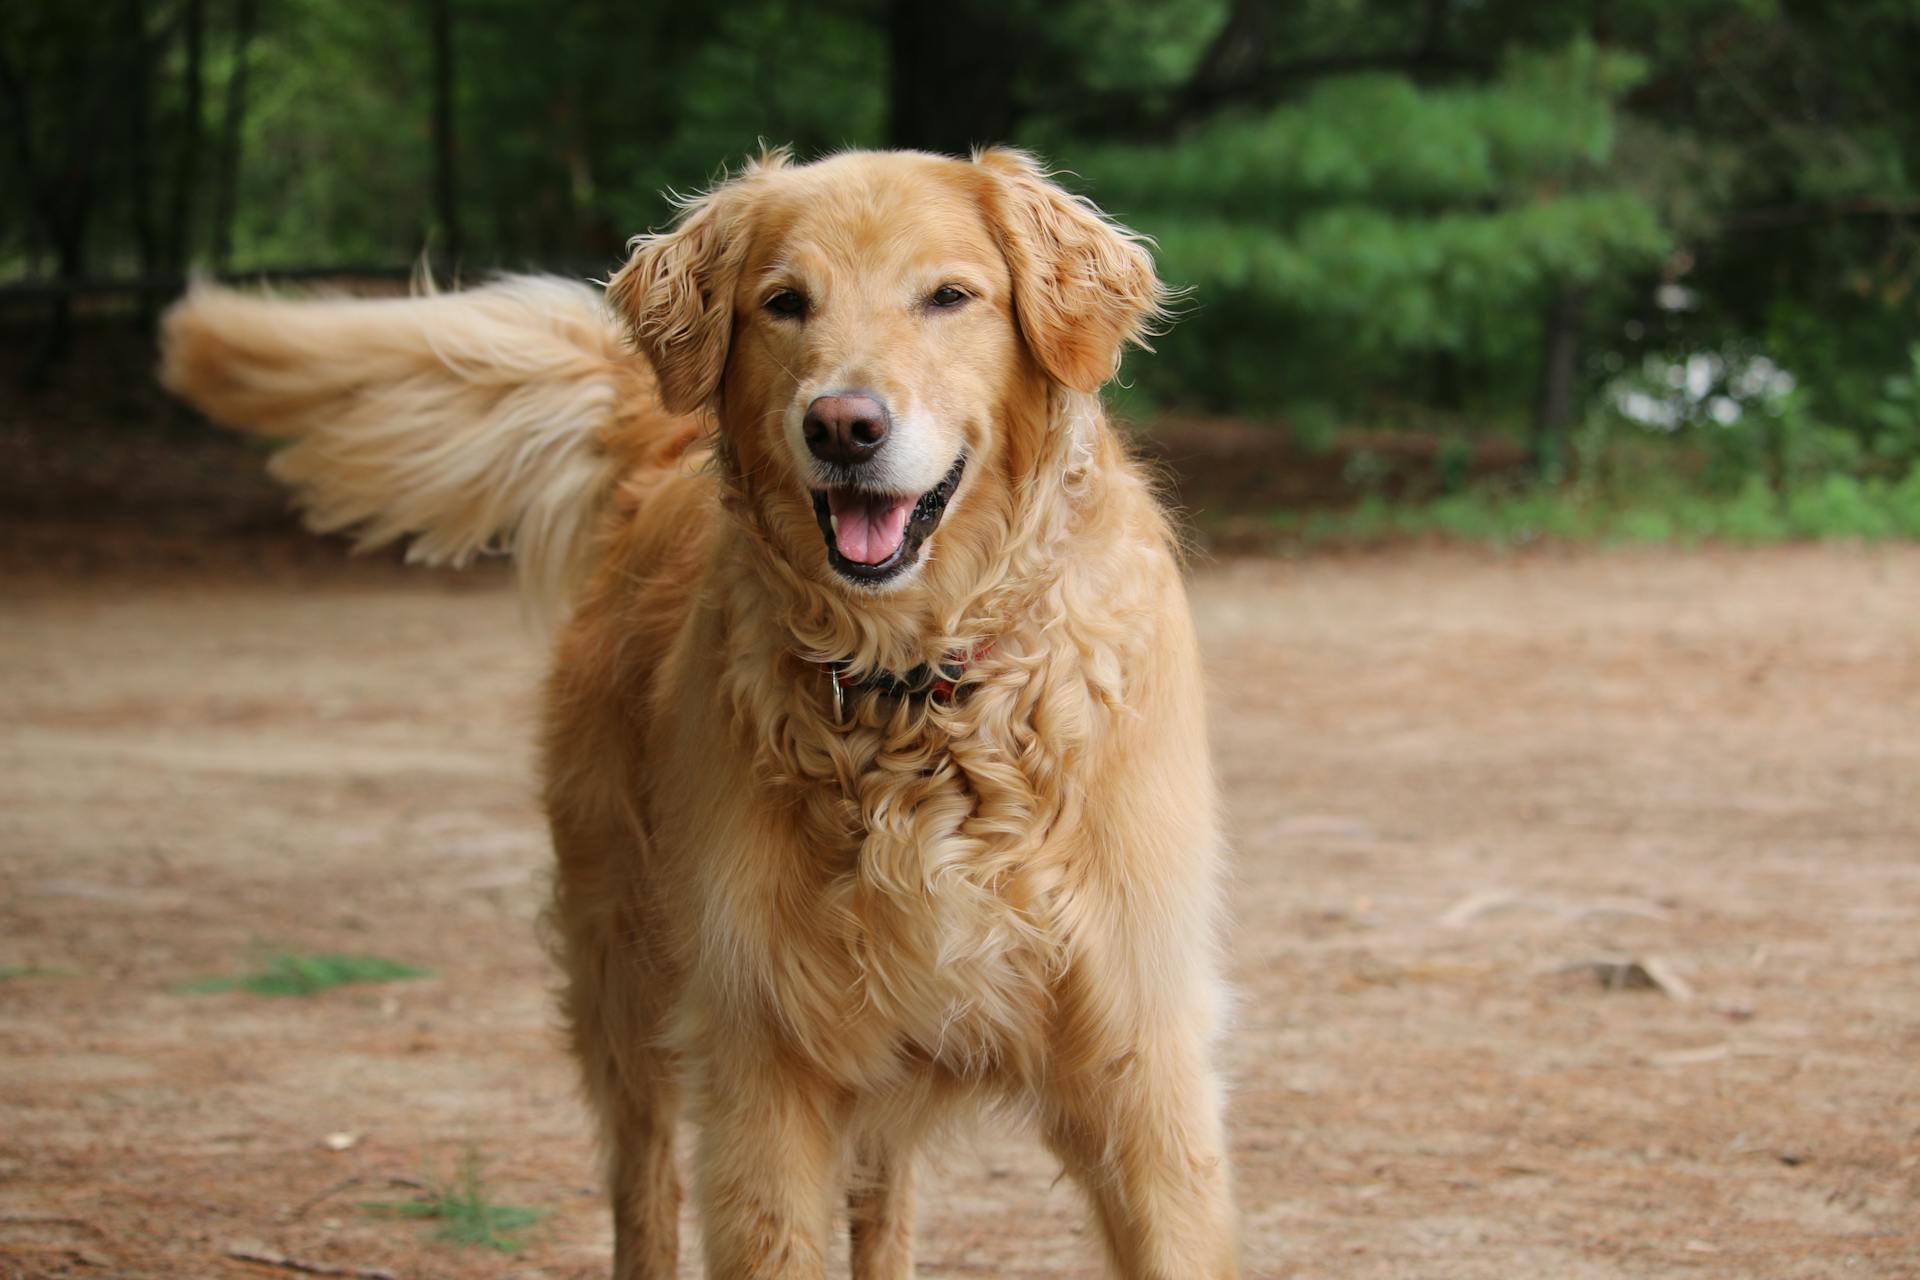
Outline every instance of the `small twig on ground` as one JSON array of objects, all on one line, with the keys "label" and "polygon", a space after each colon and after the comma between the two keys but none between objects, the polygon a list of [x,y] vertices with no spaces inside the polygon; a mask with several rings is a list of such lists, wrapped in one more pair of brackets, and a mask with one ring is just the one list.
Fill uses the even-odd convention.
[{"label": "small twig on ground", "polygon": [[258,1250],[231,1247],[225,1255],[238,1260],[314,1275],[350,1277],[354,1280],[398,1280],[396,1273],[384,1269],[334,1265],[307,1261]]},{"label": "small twig on ground", "polygon": [[1653,1054],[1647,1060],[1653,1065],[1663,1067],[1679,1067],[1712,1063],[1727,1059],[1735,1055],[1731,1045],[1722,1043],[1712,1045]]},{"label": "small twig on ground", "polygon": [[1462,928],[1490,914],[1520,908],[1547,912],[1572,923],[1596,916],[1627,916],[1653,920],[1666,920],[1672,913],[1658,904],[1631,897],[1608,897],[1582,901],[1565,901],[1550,895],[1528,895],[1506,890],[1483,890],[1468,895],[1454,904],[1437,919],[1440,924],[1449,928]]},{"label": "small twig on ground", "polygon": [[1560,966],[1557,972],[1590,972],[1606,991],[1647,990],[1659,992],[1680,1003],[1690,1002],[1695,994],[1691,986],[1665,961],[1656,957],[1620,957],[1610,956]]}]

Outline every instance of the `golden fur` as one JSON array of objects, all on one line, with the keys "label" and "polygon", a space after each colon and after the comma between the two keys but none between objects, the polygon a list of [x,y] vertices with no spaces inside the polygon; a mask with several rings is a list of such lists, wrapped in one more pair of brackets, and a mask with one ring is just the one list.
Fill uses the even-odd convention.
[{"label": "golden fur", "polygon": [[[699,1124],[696,1188],[711,1275],[823,1277],[834,1198],[850,1186],[854,1277],[887,1280],[912,1274],[909,1172],[917,1145],[965,1105],[1009,1105],[1025,1115],[1091,1196],[1113,1266],[1127,1278],[1235,1277],[1239,1267],[1211,1045],[1219,1015],[1217,916],[1221,861],[1196,649],[1169,525],[1096,399],[1123,349],[1159,317],[1163,295],[1144,247],[1017,152],[989,150],[969,162],[908,153],[851,153],[801,167],[774,152],[689,204],[673,230],[641,239],[600,303],[584,288],[526,279],[420,300],[287,302],[200,288],[167,318],[167,382],[219,419],[297,438],[276,462],[322,528],[357,527],[369,541],[409,535],[428,559],[511,545],[540,588],[570,597],[548,684],[544,791],[559,867],[551,916],[567,979],[567,1022],[607,1139],[619,1277],[671,1277],[677,1256],[674,1121],[684,1104]],[[902,407],[901,450],[968,459],[965,477],[917,570],[890,590],[849,583],[828,566],[794,435],[799,405],[848,378]],[[896,673],[961,652],[972,659],[950,703],[857,691],[839,708],[821,661]],[[805,324],[782,321],[762,306],[781,287],[819,300]],[[936,314],[919,301],[945,282],[965,288],[966,306]]]}]

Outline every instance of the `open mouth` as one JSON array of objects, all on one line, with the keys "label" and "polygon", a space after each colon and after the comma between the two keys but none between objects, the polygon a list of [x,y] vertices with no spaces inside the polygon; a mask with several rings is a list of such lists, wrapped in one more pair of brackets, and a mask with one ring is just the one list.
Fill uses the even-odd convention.
[{"label": "open mouth", "polygon": [[840,575],[861,583],[880,583],[909,568],[918,558],[925,541],[937,527],[961,479],[966,459],[963,452],[937,486],[917,496],[870,491],[851,485],[812,491],[814,511],[826,542],[829,563]]}]

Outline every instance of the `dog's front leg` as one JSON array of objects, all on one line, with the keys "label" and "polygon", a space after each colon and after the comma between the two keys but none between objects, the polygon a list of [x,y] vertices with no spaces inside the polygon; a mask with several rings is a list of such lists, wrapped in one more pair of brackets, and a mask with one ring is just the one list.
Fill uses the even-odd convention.
[{"label": "dog's front leg", "polygon": [[1179,1026],[1140,1027],[1131,1041],[1109,1041],[1120,1050],[1101,1065],[1077,1070],[1054,1083],[1049,1101],[1048,1143],[1088,1191],[1119,1274],[1129,1280],[1237,1280],[1240,1274],[1235,1220],[1222,1137],[1220,1088],[1208,1064],[1203,1038]]},{"label": "dog's front leg", "polygon": [[913,1269],[912,1157],[908,1150],[892,1148],[875,1139],[858,1145],[848,1201],[852,1280],[911,1280]]},{"label": "dog's front leg", "polygon": [[838,1182],[838,1159],[846,1106],[838,1091],[794,1063],[781,1061],[777,1051],[762,1038],[745,1035],[709,1058],[701,1085],[698,1187],[709,1278],[722,1280],[824,1280],[827,1245]]}]

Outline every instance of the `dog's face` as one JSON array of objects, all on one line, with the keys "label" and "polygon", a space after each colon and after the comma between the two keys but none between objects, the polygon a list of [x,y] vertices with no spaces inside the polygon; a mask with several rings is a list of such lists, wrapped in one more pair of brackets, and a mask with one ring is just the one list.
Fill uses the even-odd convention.
[{"label": "dog's face", "polygon": [[845,586],[895,589],[913,578],[947,519],[988,476],[1018,483],[1008,465],[1039,454],[1009,437],[1022,425],[1044,430],[1048,380],[1091,393],[1110,377],[1121,351],[1159,312],[1161,289],[1139,241],[1054,185],[1023,154],[993,150],[970,162],[913,153],[851,153],[799,168],[772,156],[694,202],[673,232],[645,239],[608,290],[658,372],[664,402],[677,412],[715,404],[731,455],[765,523],[791,560]]}]

